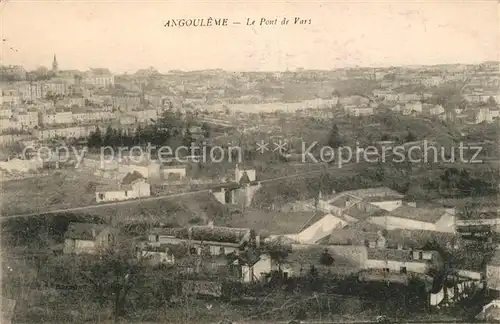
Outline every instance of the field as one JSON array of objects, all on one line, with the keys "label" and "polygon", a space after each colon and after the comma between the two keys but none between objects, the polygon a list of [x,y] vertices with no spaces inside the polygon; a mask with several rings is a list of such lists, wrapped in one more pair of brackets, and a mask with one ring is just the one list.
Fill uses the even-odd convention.
[{"label": "field", "polygon": [[88,175],[82,175],[66,171],[52,171],[48,176],[28,178],[28,179],[6,181],[2,183],[2,193],[1,197],[2,211],[3,216],[44,211],[50,208],[67,208],[87,205],[95,202],[95,188],[100,184],[99,180]]}]

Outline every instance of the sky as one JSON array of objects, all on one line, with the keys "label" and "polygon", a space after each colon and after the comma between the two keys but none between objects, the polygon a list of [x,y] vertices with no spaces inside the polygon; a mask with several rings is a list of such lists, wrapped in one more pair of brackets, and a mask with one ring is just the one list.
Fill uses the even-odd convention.
[{"label": "sky", "polygon": [[[131,72],[152,66],[160,71],[179,70],[223,69],[233,71],[281,71],[299,69],[330,69],[358,66],[371,67],[460,63],[472,64],[499,59],[499,9],[496,1],[394,1],[323,2],[311,1],[290,2],[278,1],[199,1],[195,2],[163,1],[86,1],[0,0],[0,18],[2,42],[0,64],[22,65],[29,70],[41,65],[50,67],[55,53],[61,69],[107,68],[116,73]],[[228,18],[229,26],[222,28],[216,27],[164,28],[164,24],[168,19],[209,18]],[[262,19],[289,18],[289,26],[245,26],[247,17],[258,22]],[[294,17],[312,20],[310,25],[293,25]],[[233,25],[232,21],[240,21],[241,25]]]}]

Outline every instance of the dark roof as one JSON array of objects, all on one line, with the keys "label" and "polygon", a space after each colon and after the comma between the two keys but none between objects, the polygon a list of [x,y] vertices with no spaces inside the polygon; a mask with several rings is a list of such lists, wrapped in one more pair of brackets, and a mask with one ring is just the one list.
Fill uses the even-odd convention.
[{"label": "dark roof", "polygon": [[136,181],[136,180],[143,179],[145,179],[144,178],[141,173],[137,172],[138,171],[134,171],[129,173],[123,178],[122,183],[124,185],[129,185]]},{"label": "dark roof", "polygon": [[151,230],[149,234],[152,235],[156,235],[171,236],[176,238],[187,239],[189,236],[189,230],[186,228],[179,227],[175,228],[155,228]]},{"label": "dark roof", "polygon": [[377,216],[381,216],[385,214],[388,214],[388,212],[382,209],[365,202],[360,202],[348,208],[345,212],[346,215],[353,217],[361,221],[365,220],[371,217]]},{"label": "dark roof", "polygon": [[377,240],[378,236],[376,232],[367,231],[363,231],[359,229],[351,229],[347,228],[345,229],[336,229],[332,231],[330,235],[321,241],[325,244],[332,245],[365,245],[366,241],[372,241]]},{"label": "dark roof", "polygon": [[357,199],[348,194],[346,195],[341,195],[334,198],[332,200],[330,203],[330,205],[341,208],[345,208],[348,204],[349,202],[354,201],[359,201],[359,199]]},{"label": "dark roof", "polygon": [[251,182],[246,171],[245,170],[242,176],[239,181],[239,184],[242,185],[247,184]]},{"label": "dark roof", "polygon": [[68,228],[65,234],[65,238],[83,240],[94,240],[101,232],[110,227],[104,224],[80,223],[71,223]]},{"label": "dark roof", "polygon": [[191,240],[204,241],[216,242],[227,243],[232,243],[236,244],[240,243],[245,236],[250,233],[250,229],[240,228],[219,227],[203,226],[193,226],[191,229]]},{"label": "dark roof", "polygon": [[386,249],[367,249],[367,256],[369,260],[386,260],[395,261],[408,262],[412,260],[412,252],[408,250]]},{"label": "dark roof", "polygon": [[457,225],[456,228],[457,232],[462,233],[470,233],[487,232],[491,232],[492,230],[492,226],[487,224],[481,224],[479,225]]},{"label": "dark roof", "polygon": [[386,232],[387,242],[388,246],[396,246],[399,244],[406,248],[422,249],[428,244],[432,242],[437,242],[440,246],[445,247],[447,243],[451,243],[455,240],[455,236],[450,233],[437,232],[433,231],[419,230],[395,229],[397,230],[390,230]]},{"label": "dark roof", "polygon": [[[309,265],[313,265],[316,267],[360,267],[364,248],[349,246],[339,246],[317,245],[308,245],[294,244],[292,247],[292,251],[286,258],[286,262],[290,264]],[[333,258],[333,263],[329,265],[322,264],[321,260],[325,253]]]},{"label": "dark roof", "polygon": [[403,205],[390,212],[390,215],[397,217],[410,219],[425,222],[435,223],[445,214],[446,210],[438,208],[431,209],[425,208],[417,208],[405,205]]},{"label": "dark roof", "polygon": [[354,190],[350,191],[343,192],[340,194],[344,193],[348,193],[352,195],[360,198],[365,199],[376,197],[398,197],[402,198],[404,196],[399,193],[398,192],[386,187],[377,187],[375,188],[371,188]]}]

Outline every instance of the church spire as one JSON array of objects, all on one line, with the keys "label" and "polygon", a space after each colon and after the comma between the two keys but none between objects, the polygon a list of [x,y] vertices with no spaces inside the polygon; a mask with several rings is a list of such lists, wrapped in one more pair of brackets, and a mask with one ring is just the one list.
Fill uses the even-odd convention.
[{"label": "church spire", "polygon": [[54,54],[52,66],[52,70],[53,72],[57,72],[58,68],[58,64],[57,62],[56,55]]}]

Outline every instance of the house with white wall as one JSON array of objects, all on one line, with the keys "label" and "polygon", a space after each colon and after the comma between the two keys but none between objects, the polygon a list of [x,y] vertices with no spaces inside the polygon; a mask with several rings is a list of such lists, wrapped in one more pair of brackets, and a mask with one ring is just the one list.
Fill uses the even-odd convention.
[{"label": "house with white wall", "polygon": [[302,244],[314,244],[331,234],[332,230],[342,228],[346,226],[349,222],[338,216],[335,216],[331,214],[326,214],[318,220],[302,230],[297,234],[285,235],[298,242]]},{"label": "house with white wall", "polygon": [[134,171],[126,175],[123,179],[119,185],[104,185],[97,188],[96,193],[96,200],[99,204],[99,202],[103,202],[120,201],[145,197],[151,197],[151,192],[150,185],[142,175],[138,172]]},{"label": "house with white wall", "polygon": [[221,204],[236,204],[249,207],[255,194],[261,187],[260,182],[256,181],[256,171],[253,169],[240,169],[238,165],[237,165],[234,172],[234,178],[230,179],[228,182],[210,190],[210,191]]},{"label": "house with white wall", "polygon": [[404,250],[396,249],[374,248],[369,248],[367,252],[367,259],[364,268],[367,269],[372,269],[381,270],[389,273],[394,272],[403,274],[410,273],[414,273],[427,274],[430,266],[433,262],[436,263],[441,262],[441,258],[438,252],[434,251]]},{"label": "house with white wall", "polygon": [[422,208],[418,208],[406,205],[402,205],[384,215],[371,217],[368,221],[383,227],[388,230],[397,229],[422,230],[453,233],[455,232],[455,222],[456,218],[452,210],[433,208],[435,209]]},{"label": "house with white wall", "polygon": [[65,239],[63,251],[66,254],[96,254],[112,245],[115,239],[115,233],[113,229],[107,225],[86,223],[71,223],[65,233]]},{"label": "house with white wall", "polygon": [[177,166],[162,166],[160,171],[163,177],[163,179],[167,180],[172,179],[184,179],[186,176],[186,166],[183,166],[179,165]]},{"label": "house with white wall", "polygon": [[320,197],[318,200],[318,209],[323,211],[332,213],[334,215],[344,215],[349,208],[364,202],[376,207],[389,211],[393,210],[401,206],[404,196],[394,190],[384,187],[379,187],[375,188],[371,188],[340,192],[329,197]]}]

